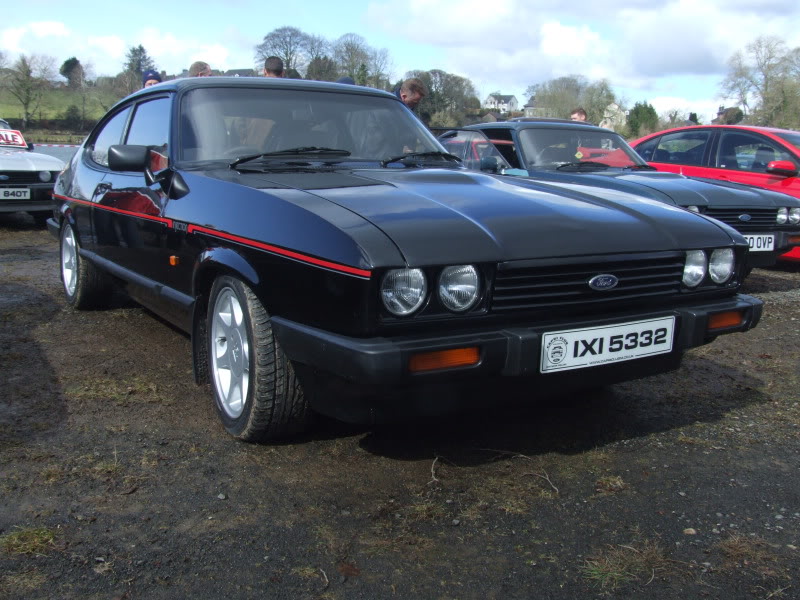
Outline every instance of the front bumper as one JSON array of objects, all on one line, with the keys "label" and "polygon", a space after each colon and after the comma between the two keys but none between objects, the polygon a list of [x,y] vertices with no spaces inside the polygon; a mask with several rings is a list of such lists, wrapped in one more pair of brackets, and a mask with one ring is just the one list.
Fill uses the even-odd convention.
[{"label": "front bumper", "polygon": [[[710,342],[718,335],[749,330],[757,324],[762,314],[763,303],[760,299],[740,294],[728,299],[711,301],[669,309],[632,312],[612,317],[586,317],[579,319],[564,319],[546,326],[535,323],[521,323],[514,326],[456,333],[448,332],[362,339],[344,336],[307,326],[276,316],[272,317],[272,326],[279,342],[289,358],[316,371],[363,385],[391,385],[462,380],[469,377],[536,377],[542,380],[581,379],[584,373],[591,374],[593,385],[601,385],[676,369],[683,351]],[[564,373],[539,373],[543,334],[569,329],[603,326],[668,316],[675,316],[673,351],[663,355],[574,370]],[[470,366],[412,374],[409,365],[412,357],[419,354],[466,347],[479,347],[480,362]],[[742,316],[740,324],[716,329],[708,329],[711,316],[738,310]]]},{"label": "front bumper", "polygon": [[[52,196],[54,185],[53,183],[43,183],[41,184],[29,183],[14,185],[6,185],[0,186],[0,212],[41,212],[52,211],[56,205]],[[19,190],[24,189],[29,190],[29,198],[16,198],[12,196],[6,197],[13,190]]]},{"label": "front bumper", "polygon": [[751,267],[766,267],[775,265],[779,258],[786,253],[799,248],[800,231],[786,232],[788,231],[777,231],[773,232],[766,232],[762,234],[755,233],[742,234],[751,236],[764,235],[774,235],[774,250],[768,251],[755,251],[751,249],[747,258],[747,265]]}]

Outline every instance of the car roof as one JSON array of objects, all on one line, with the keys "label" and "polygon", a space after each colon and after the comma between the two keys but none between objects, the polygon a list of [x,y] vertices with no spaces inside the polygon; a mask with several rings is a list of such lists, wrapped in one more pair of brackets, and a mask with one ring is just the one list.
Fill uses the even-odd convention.
[{"label": "car roof", "polygon": [[706,125],[692,125],[667,129],[644,136],[640,139],[650,138],[674,132],[686,131],[694,129],[704,128],[711,129],[726,129],[745,130],[772,134],[775,135],[781,133],[797,134],[797,131],[779,128],[741,124],[710,124]]},{"label": "car roof", "polygon": [[545,128],[564,129],[584,130],[588,129],[606,132],[614,132],[589,123],[570,120],[547,118],[528,118],[519,118],[506,121],[491,123],[472,124],[464,127],[466,129],[513,129],[517,130],[530,129],[541,129]]},{"label": "car roof", "polygon": [[135,92],[121,101],[127,101],[133,98],[170,91],[182,92],[188,90],[203,88],[217,88],[221,87],[240,88],[289,89],[317,91],[334,91],[365,95],[382,96],[396,98],[394,94],[378,89],[355,85],[297,79],[262,77],[231,77],[218,76],[214,77],[189,77],[170,80]]}]

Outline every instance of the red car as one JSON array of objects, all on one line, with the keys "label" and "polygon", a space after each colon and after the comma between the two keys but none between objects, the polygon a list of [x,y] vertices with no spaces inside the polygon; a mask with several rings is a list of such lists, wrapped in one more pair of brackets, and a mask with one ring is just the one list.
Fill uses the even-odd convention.
[{"label": "red car", "polygon": [[[757,186],[783,192],[800,199],[800,132],[775,128],[738,125],[708,125],[675,128],[655,133],[634,141],[630,144],[647,161],[659,170],[680,173],[688,176],[724,180]],[[800,261],[800,247],[796,247],[784,255],[780,259]]]}]

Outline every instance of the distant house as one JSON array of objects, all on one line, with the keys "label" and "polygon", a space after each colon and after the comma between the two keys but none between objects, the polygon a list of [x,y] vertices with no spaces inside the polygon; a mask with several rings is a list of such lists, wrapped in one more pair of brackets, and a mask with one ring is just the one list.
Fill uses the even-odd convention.
[{"label": "distant house", "polygon": [[500,122],[505,120],[501,114],[497,112],[488,112],[481,120],[481,122],[486,123]]},{"label": "distant house", "polygon": [[250,77],[257,76],[256,70],[252,69],[232,69],[228,70],[223,73],[224,76],[239,77]]},{"label": "distant house", "polygon": [[483,108],[502,113],[514,112],[519,110],[518,102],[515,96],[513,95],[490,94],[484,102]]},{"label": "distant house", "polygon": [[526,117],[549,118],[554,118],[558,116],[555,109],[543,107],[537,107],[535,104],[535,97],[531,96],[527,103],[523,107],[523,116]]}]

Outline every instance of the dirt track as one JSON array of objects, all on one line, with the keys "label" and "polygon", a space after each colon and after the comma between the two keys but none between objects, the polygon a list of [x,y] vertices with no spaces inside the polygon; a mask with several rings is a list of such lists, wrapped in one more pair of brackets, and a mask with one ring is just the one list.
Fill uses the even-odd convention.
[{"label": "dirt track", "polygon": [[229,438],[218,423],[206,389],[192,385],[188,339],[143,310],[122,300],[110,311],[78,313],[65,309],[59,284],[57,242],[25,217],[0,217],[0,395],[0,598],[409,598],[541,599],[624,598],[800,598],[800,267],[754,271],[743,290],[766,300],[765,317],[754,331],[724,337],[689,353],[679,372],[613,387],[603,393],[556,399],[520,398],[527,408],[501,409],[408,427],[369,429],[322,421],[309,436],[285,445],[247,445]]}]

